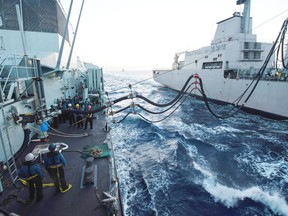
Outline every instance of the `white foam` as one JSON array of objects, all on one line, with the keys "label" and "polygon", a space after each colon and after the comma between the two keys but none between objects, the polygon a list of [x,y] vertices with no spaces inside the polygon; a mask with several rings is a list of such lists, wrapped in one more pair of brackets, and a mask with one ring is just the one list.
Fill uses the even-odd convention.
[{"label": "white foam", "polygon": [[[165,141],[166,138],[156,132],[152,135],[157,137],[154,139],[146,142],[142,142],[140,146],[133,142],[138,139],[146,139],[141,130],[134,130],[135,125],[125,125],[127,126],[119,125],[118,124],[117,129],[111,131],[112,139],[114,143],[115,153],[117,160],[117,171],[120,178],[123,205],[125,210],[125,215],[131,215],[131,203],[135,203],[135,200],[139,193],[144,193],[138,186],[140,179],[136,179],[130,175],[134,175],[136,170],[141,170],[142,177],[141,180],[143,180],[147,186],[147,191],[151,196],[151,202],[148,203],[147,209],[153,209],[155,215],[159,215],[157,207],[156,193],[161,190],[164,194],[170,183],[168,175],[169,173],[165,170],[167,166],[175,166],[175,153],[177,149],[177,142],[172,139]],[[159,148],[159,140],[163,140],[163,144],[163,148]],[[125,131],[129,131],[129,136],[123,139],[123,134],[128,133]],[[169,211],[168,207],[165,211]]]},{"label": "white foam", "polygon": [[271,192],[263,191],[260,187],[256,186],[244,189],[239,188],[239,189],[228,187],[219,183],[210,171],[201,167],[198,163],[194,163],[194,168],[200,171],[205,177],[202,183],[203,188],[212,195],[215,202],[220,202],[229,208],[237,206],[238,202],[245,199],[245,198],[249,198],[256,202],[261,203],[270,208],[274,213],[279,215],[288,216],[288,206],[285,198],[281,196],[278,192]]},{"label": "white foam", "polygon": [[[177,121],[174,120],[169,122],[169,130],[171,131],[175,131],[180,132],[178,133],[186,138],[184,139],[196,139],[201,141],[210,143],[213,146],[219,151],[228,151],[230,148],[230,146],[222,143],[217,143],[215,139],[214,140],[215,135],[224,134],[222,133],[228,134],[232,137],[236,137],[235,133],[236,134],[239,133],[243,133],[243,132],[230,126],[229,127],[224,125],[220,126],[212,127],[208,127],[205,125],[195,123],[189,125],[182,122],[181,120]],[[165,127],[166,129],[168,128],[166,123]],[[211,138],[213,138],[213,142],[211,142]]]},{"label": "white foam", "polygon": [[242,190],[227,187],[216,182],[211,181],[211,179],[206,179],[203,184],[203,187],[213,196],[215,201],[223,203],[227,208],[236,206],[239,200],[243,200],[245,198],[249,198],[257,202],[259,202],[269,207],[274,213],[284,215],[288,215],[288,206],[284,198],[280,196],[277,192],[273,193],[269,193],[262,190],[257,186]]},{"label": "white foam", "polygon": [[235,160],[244,167],[244,169],[248,166],[251,168],[260,175],[268,179],[280,178],[284,180],[282,181],[288,182],[288,163],[283,157],[278,155],[278,156],[277,160],[271,158],[269,154],[266,155],[255,152],[250,149],[251,150],[242,153],[234,157]]}]

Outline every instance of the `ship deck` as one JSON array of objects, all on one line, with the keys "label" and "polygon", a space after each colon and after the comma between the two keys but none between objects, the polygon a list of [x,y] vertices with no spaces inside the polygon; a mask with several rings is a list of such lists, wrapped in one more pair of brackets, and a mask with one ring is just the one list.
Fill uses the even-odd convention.
[{"label": "ship deck", "polygon": [[[87,216],[94,215],[100,216],[111,215],[111,211],[107,207],[103,206],[97,197],[97,193],[101,199],[107,198],[102,192],[109,192],[111,185],[116,182],[111,181],[111,164],[110,157],[97,158],[93,161],[97,168],[96,177],[93,184],[83,185],[83,170],[86,165],[86,160],[81,157],[84,145],[101,145],[107,139],[108,133],[103,129],[105,124],[105,116],[100,114],[97,119],[93,119],[94,129],[85,130],[75,127],[71,127],[68,122],[59,124],[57,130],[69,134],[78,134],[89,133],[89,136],[80,137],[62,136],[48,135],[49,143],[56,142],[61,142],[66,144],[70,147],[62,152],[67,161],[67,165],[64,169],[67,183],[72,184],[72,188],[67,193],[56,193],[54,187],[48,186],[43,188],[44,198],[39,202],[34,201],[28,204],[22,203],[29,198],[28,188],[21,183],[17,183],[18,188],[11,183],[7,170],[4,174],[3,181],[4,190],[0,198],[0,207],[6,214],[12,212],[22,216],[62,216],[66,215],[75,216],[83,215]],[[46,144],[39,142],[30,142],[25,150],[21,155],[17,161],[22,161],[26,154],[34,149],[36,145]],[[47,172],[42,165],[45,175],[44,184],[52,182]]]}]

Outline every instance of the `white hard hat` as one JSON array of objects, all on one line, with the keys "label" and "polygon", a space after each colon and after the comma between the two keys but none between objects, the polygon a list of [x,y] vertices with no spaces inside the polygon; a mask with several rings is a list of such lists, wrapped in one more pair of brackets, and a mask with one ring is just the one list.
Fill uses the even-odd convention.
[{"label": "white hard hat", "polygon": [[70,107],[73,105],[70,103],[67,105]]},{"label": "white hard hat", "polygon": [[28,161],[32,161],[36,158],[35,157],[32,153],[28,153],[25,157],[25,161],[30,162]]}]

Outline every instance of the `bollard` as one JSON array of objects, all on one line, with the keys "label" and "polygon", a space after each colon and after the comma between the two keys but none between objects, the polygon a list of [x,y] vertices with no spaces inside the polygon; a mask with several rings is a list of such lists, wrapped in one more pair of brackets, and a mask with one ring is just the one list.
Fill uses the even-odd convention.
[{"label": "bollard", "polygon": [[84,183],[85,185],[94,183],[94,171],[93,167],[89,167],[85,169],[85,176]]},{"label": "bollard", "polygon": [[84,183],[85,185],[89,184],[93,184],[94,182],[94,168],[93,164],[94,158],[92,157],[90,157],[86,159],[86,166],[84,176]]},{"label": "bollard", "polygon": [[86,160],[86,168],[91,167],[93,166],[94,158],[92,157],[88,157]]}]

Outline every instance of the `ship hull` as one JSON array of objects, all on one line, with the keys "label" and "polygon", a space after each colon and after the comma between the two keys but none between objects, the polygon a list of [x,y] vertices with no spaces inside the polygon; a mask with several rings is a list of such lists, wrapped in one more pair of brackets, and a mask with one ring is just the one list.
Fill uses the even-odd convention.
[{"label": "ship hull", "polygon": [[[180,91],[188,78],[196,72],[202,80],[205,92],[208,98],[216,102],[228,104],[234,104],[234,102],[247,88],[251,83],[253,79],[231,79],[223,77],[223,71],[219,70],[216,74],[215,71],[209,71],[182,69],[183,70],[160,71],[154,71],[154,80],[174,90]],[[244,106],[244,110],[267,117],[277,119],[283,119],[288,118],[288,112],[286,108],[288,107],[288,101],[284,99],[288,89],[288,81],[266,80],[260,80],[254,92]],[[242,105],[251,91],[251,88],[240,101],[238,104]],[[200,91],[193,91],[192,94],[196,95],[198,98],[202,98]],[[193,84],[197,87],[200,88],[199,84]]]}]

